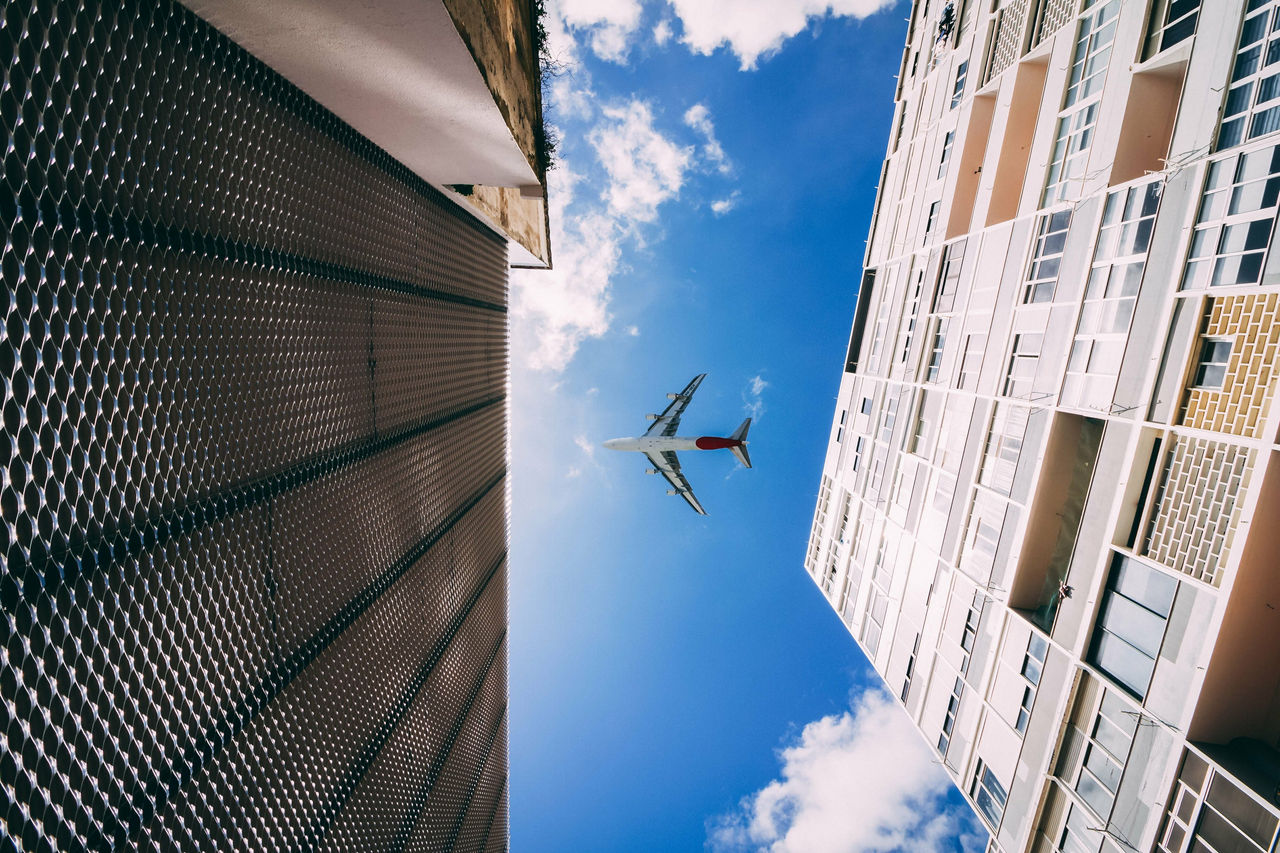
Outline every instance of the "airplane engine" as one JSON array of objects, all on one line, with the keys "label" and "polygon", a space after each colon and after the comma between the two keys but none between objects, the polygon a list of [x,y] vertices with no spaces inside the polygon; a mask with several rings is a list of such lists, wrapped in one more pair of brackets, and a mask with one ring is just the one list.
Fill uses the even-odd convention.
[{"label": "airplane engine", "polygon": [[645,473],[649,475],[653,475],[657,473],[657,469],[653,468],[646,468]]},{"label": "airplane engine", "polygon": [[674,400],[677,399],[679,395],[675,393],[669,393],[665,396],[670,400]]},{"label": "airplane engine", "polygon": [[672,489],[668,489],[667,492],[668,495],[673,496],[677,495],[678,493],[676,490]]},{"label": "airplane engine", "polygon": [[660,415],[651,413],[645,415],[646,420],[653,421],[658,419]]}]

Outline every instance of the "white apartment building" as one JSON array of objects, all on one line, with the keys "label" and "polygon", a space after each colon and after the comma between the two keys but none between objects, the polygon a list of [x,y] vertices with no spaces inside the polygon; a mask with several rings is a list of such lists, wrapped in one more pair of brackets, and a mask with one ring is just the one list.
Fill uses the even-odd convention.
[{"label": "white apartment building", "polygon": [[1280,0],[915,0],[895,110],[805,566],[990,830],[992,850],[1256,853],[1280,849],[1280,410],[1276,400],[1280,352]]}]

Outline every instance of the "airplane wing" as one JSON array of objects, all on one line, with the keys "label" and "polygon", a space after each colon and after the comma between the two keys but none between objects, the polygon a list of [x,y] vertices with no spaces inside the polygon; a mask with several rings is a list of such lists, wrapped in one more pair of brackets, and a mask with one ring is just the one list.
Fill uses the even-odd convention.
[{"label": "airplane wing", "polygon": [[[707,374],[703,373],[695,377],[675,398],[645,432],[645,436],[652,435],[671,436],[676,434],[680,422],[680,418],[695,392]],[[674,470],[679,471],[678,464]]]},{"label": "airplane wing", "polygon": [[[668,481],[671,485],[690,505],[697,512],[701,515],[707,514],[695,496],[689,483],[681,472],[680,466],[676,453],[669,451],[657,453],[645,453],[653,465]],[[696,382],[701,381],[701,376],[690,385],[696,388]]]}]

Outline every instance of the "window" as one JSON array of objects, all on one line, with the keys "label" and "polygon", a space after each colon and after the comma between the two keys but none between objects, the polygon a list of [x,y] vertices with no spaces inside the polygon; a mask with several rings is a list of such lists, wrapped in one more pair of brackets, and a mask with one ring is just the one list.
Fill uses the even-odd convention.
[{"label": "window", "polygon": [[922,392],[916,409],[913,429],[908,438],[907,452],[929,458],[931,453],[936,426],[940,418],[942,399],[938,393],[927,392]]},{"label": "window", "polygon": [[1222,389],[1232,349],[1232,339],[1226,338],[1211,337],[1202,339],[1201,347],[1194,379],[1194,387],[1202,389]]},{"label": "window", "polygon": [[862,436],[858,436],[855,441],[855,448],[852,456],[851,471],[856,472],[859,467],[863,452],[866,439]]},{"label": "window", "polygon": [[960,62],[957,68],[952,97],[950,104],[950,109],[957,107],[962,100],[967,77],[968,61]]},{"label": "window", "polygon": [[1054,775],[1072,787],[1097,818],[1105,824],[1110,815],[1138,725],[1138,715],[1114,690],[1108,689],[1097,679],[1087,675],[1081,679],[1067,730],[1067,737]]},{"label": "window", "polygon": [[1050,164],[1041,206],[1048,207],[1065,200],[1071,200],[1077,197],[1072,191],[1073,184],[1083,179],[1098,113],[1098,103],[1094,102],[1081,109],[1059,119]]},{"label": "window", "polygon": [[1064,109],[1100,95],[1105,78],[1115,34],[1118,3],[1108,2],[1100,5],[1081,20],[1074,52]]},{"label": "window", "polygon": [[948,161],[949,161],[954,141],[955,131],[949,131],[945,135],[936,177],[941,178],[946,174]]},{"label": "window", "polygon": [[963,653],[961,668],[962,674],[967,674],[977,637],[983,611],[987,602],[986,598],[980,591],[975,593],[967,612],[960,643]]},{"label": "window", "polygon": [[863,397],[860,406],[860,413],[864,415],[869,415],[872,410],[872,397]]},{"label": "window", "polygon": [[907,700],[909,694],[916,661],[919,651],[921,640],[921,633],[916,632],[913,647],[907,662],[904,681],[900,694],[900,699],[904,704]]},{"label": "window", "polygon": [[993,831],[998,829],[1007,798],[1006,790],[982,759],[978,759],[969,793],[980,814]]},{"label": "window", "polygon": [[1031,394],[1035,377],[1043,339],[1043,333],[1025,333],[1015,335],[1003,392],[1005,396],[1027,399]]},{"label": "window", "polygon": [[934,327],[925,378],[927,382],[938,382],[947,332],[950,322],[948,318],[939,318],[934,320]]},{"label": "window", "polygon": [[919,267],[915,273],[912,298],[907,309],[905,319],[900,336],[901,345],[900,349],[899,364],[905,363],[909,355],[914,338],[914,333],[916,326],[923,287],[924,269]]},{"label": "window", "polygon": [[1005,495],[1010,495],[1031,411],[1024,406],[1001,401],[996,404],[988,434],[979,476],[979,483]]},{"label": "window", "polygon": [[1033,250],[1033,256],[1023,294],[1023,303],[1039,303],[1051,301],[1055,290],[1071,217],[1071,210],[1063,210],[1042,216],[1038,224]]},{"label": "window", "polygon": [[1025,733],[1028,724],[1039,682],[1041,678],[1048,648],[1047,640],[1035,633],[1031,633],[1021,668],[1021,675],[1026,681],[1015,727],[1019,733]]},{"label": "window", "polygon": [[892,397],[887,400],[885,410],[881,420],[881,426],[878,439],[881,443],[888,443],[891,439],[896,421],[896,416],[900,401],[899,397]]},{"label": "window", "polygon": [[1265,253],[1270,240],[1280,198],[1280,144],[1231,156],[1213,163],[1210,167],[1181,288],[1187,290],[1217,286],[1257,284],[1261,278]]},{"label": "window", "polygon": [[949,700],[937,746],[940,755],[946,756],[962,696],[964,687],[963,678],[957,677]]},{"label": "window", "polygon": [[1177,581],[1135,560],[1116,554],[1107,584],[1089,655],[1090,662],[1138,698],[1145,696],[1163,640],[1166,623],[1172,608]]},{"label": "window", "polygon": [[1007,503],[1004,499],[989,491],[979,489],[975,493],[961,559],[962,566],[967,574],[985,584],[990,578],[1001,533],[1004,525]]},{"label": "window", "polygon": [[957,290],[967,241],[961,240],[944,246],[935,296],[932,309],[933,313],[947,313],[952,311]]},{"label": "window", "polygon": [[1272,0],[1268,3],[1253,1],[1247,9],[1225,102],[1217,149],[1223,150],[1276,131],[1280,129],[1280,76],[1273,67],[1280,61],[1280,0]]},{"label": "window", "polygon": [[1195,32],[1201,0],[1155,0],[1150,19],[1150,26],[1144,49],[1144,58],[1150,58],[1190,37]]},{"label": "window", "polygon": [[1107,410],[1110,406],[1144,271],[1154,221],[1159,205],[1162,184],[1159,179],[1108,194],[1080,316],[1068,360],[1062,395],[1062,405]]},{"label": "window", "polygon": [[885,617],[887,610],[888,596],[873,584],[868,604],[868,617],[863,626],[862,642],[869,658],[874,659],[878,651],[878,645],[881,638]]},{"label": "window", "polygon": [[1047,207],[1074,195],[1073,184],[1083,179],[1098,113],[1100,100],[1115,34],[1118,2],[1111,0],[1097,6],[1081,20],[1074,51],[1068,87],[1058,122],[1045,189],[1041,204]]},{"label": "window", "polygon": [[1153,849],[1159,853],[1181,853],[1188,836],[1193,838],[1188,849],[1195,851],[1215,850],[1236,853],[1265,853],[1276,848],[1280,820],[1274,810],[1251,792],[1241,788],[1227,777],[1220,774],[1197,755],[1187,751],[1177,780],[1173,787],[1163,826]]},{"label": "window", "polygon": [[931,202],[928,212],[925,229],[926,236],[931,235],[936,224],[938,212],[940,207],[940,201]]},{"label": "window", "polygon": [[986,334],[971,334],[966,336],[958,383],[958,387],[963,390],[975,390],[978,379],[986,342]]}]

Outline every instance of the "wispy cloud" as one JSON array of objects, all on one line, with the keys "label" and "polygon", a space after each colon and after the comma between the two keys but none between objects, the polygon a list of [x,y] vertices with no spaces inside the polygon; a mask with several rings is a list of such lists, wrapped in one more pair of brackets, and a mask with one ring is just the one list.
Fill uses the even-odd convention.
[{"label": "wispy cloud", "polygon": [[683,116],[686,125],[700,134],[704,140],[701,151],[702,156],[707,163],[723,174],[728,174],[732,171],[732,167],[721,144],[716,137],[714,127],[708,107],[704,104],[698,103],[688,109]]},{"label": "wispy cloud", "polygon": [[763,393],[770,383],[757,374],[749,380],[748,386],[743,393],[745,409],[754,421],[758,421],[762,416],[765,410],[763,398]]},{"label": "wispy cloud", "polygon": [[740,197],[740,193],[736,190],[725,198],[713,201],[710,206],[714,215],[718,217],[723,216],[730,212],[736,207]]},{"label": "wispy cloud", "polygon": [[653,39],[656,45],[663,46],[669,41],[674,34],[670,19],[668,18],[662,18],[654,27],[652,34]]},{"label": "wispy cloud", "polygon": [[779,50],[784,42],[807,28],[811,19],[827,16],[864,18],[894,4],[897,0],[669,0],[682,24],[683,32],[681,41],[696,53],[709,54],[725,45],[738,57],[742,70],[752,70],[761,59]]},{"label": "wispy cloud", "polygon": [[655,128],[652,106],[643,100],[633,99],[623,104],[603,108],[604,120],[591,131],[588,138],[608,176],[608,183],[601,196],[613,215],[624,221],[648,223],[656,219],[658,206],[678,194],[693,157],[692,147],[678,145]]},{"label": "wispy cloud", "polygon": [[806,725],[798,738],[779,752],[781,776],[742,800],[737,810],[708,821],[707,848],[718,853],[862,853],[872,851],[923,853],[954,849],[956,838],[969,853],[979,851],[985,840],[974,816],[964,807],[948,807],[946,800],[950,779],[934,761],[903,714],[881,690],[865,692],[848,712],[825,717]]}]

